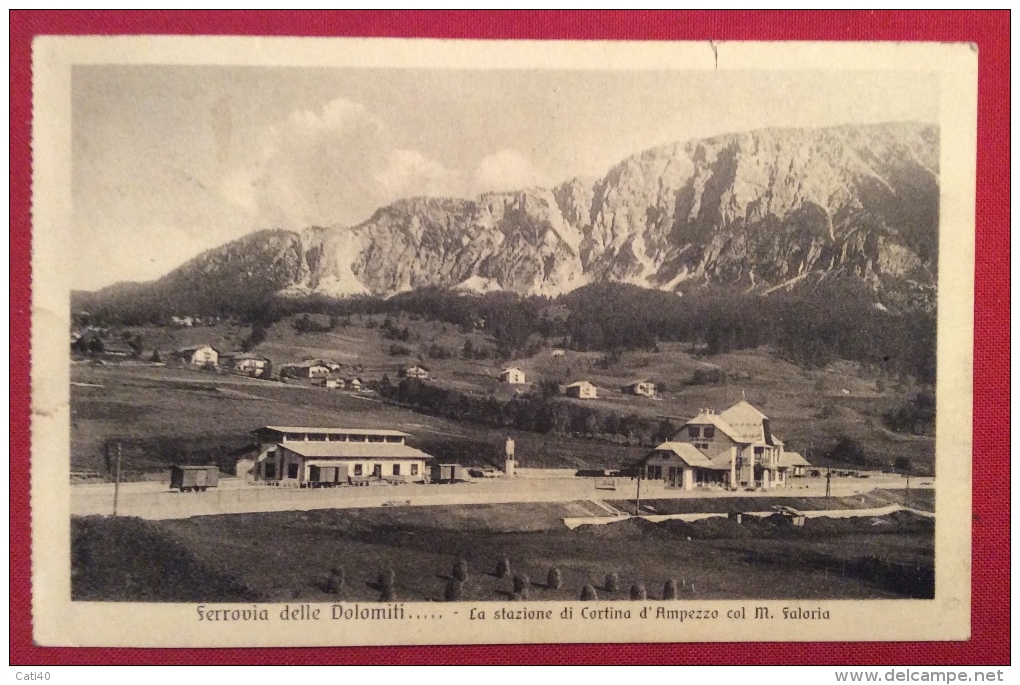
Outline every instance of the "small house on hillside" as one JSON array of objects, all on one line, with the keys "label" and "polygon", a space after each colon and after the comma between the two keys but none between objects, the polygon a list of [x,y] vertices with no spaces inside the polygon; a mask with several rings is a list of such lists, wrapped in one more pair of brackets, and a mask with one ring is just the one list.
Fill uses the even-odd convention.
[{"label": "small house on hillside", "polygon": [[219,360],[219,351],[208,344],[180,348],[176,353],[176,357],[183,362],[197,365],[218,364]]},{"label": "small house on hillside", "polygon": [[656,397],[656,386],[652,381],[645,379],[639,380],[635,380],[623,387],[621,391],[627,394],[646,397]]},{"label": "small house on hillside", "polygon": [[514,367],[507,367],[501,371],[499,378],[501,382],[512,384],[526,384],[526,378],[525,374],[521,369]]},{"label": "small house on hillside", "polygon": [[351,378],[344,381],[344,387],[348,390],[354,392],[360,392],[362,388],[362,382],[360,378]]},{"label": "small house on hillside", "polygon": [[220,365],[225,367],[236,373],[254,376],[258,376],[263,373],[270,360],[254,352],[242,352],[236,354],[220,356]]},{"label": "small house on hillside", "polygon": [[565,355],[565,351],[561,349],[556,349],[551,352],[552,357],[564,357]]},{"label": "small house on hillside", "polygon": [[403,368],[398,372],[398,376],[406,378],[413,379],[425,380],[430,378],[429,370],[421,365],[414,366]]},{"label": "small house on hillside", "polygon": [[104,355],[115,357],[128,357],[137,356],[136,350],[130,346],[127,342],[120,340],[109,340],[103,342],[102,351]]},{"label": "small house on hillside", "polygon": [[336,389],[344,387],[342,379],[334,378],[318,378],[320,379],[315,379],[314,384],[327,389]]},{"label": "small house on hillside", "polygon": [[597,398],[597,386],[588,381],[584,380],[569,384],[565,388],[565,395],[581,399],[592,399]]},{"label": "small house on hillside", "polygon": [[309,360],[296,364],[290,364],[281,369],[281,376],[296,378],[307,378],[311,379],[324,378],[329,376],[331,372],[330,367],[318,360]]}]

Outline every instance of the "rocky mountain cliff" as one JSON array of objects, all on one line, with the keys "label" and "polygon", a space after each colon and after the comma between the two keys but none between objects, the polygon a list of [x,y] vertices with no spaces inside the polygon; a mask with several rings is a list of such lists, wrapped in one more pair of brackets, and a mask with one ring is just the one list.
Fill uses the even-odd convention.
[{"label": "rocky mountain cliff", "polygon": [[939,145],[937,128],[921,124],[897,123],[814,129],[769,129],[682,142],[648,150],[622,161],[593,183],[574,179],[553,188],[483,194],[475,199],[417,198],[402,200],[378,210],[368,221],[353,227],[313,227],[300,234],[278,231],[259,232],[201,255],[153,284],[159,289],[185,292],[192,298],[210,291],[238,293],[249,299],[256,293],[341,296],[360,294],[388,295],[431,285],[474,291],[506,290],[522,294],[559,295],[589,283],[615,281],[682,293],[708,286],[729,286],[760,293],[822,278],[847,277],[869,283],[880,302],[934,301],[937,272],[939,205]]}]

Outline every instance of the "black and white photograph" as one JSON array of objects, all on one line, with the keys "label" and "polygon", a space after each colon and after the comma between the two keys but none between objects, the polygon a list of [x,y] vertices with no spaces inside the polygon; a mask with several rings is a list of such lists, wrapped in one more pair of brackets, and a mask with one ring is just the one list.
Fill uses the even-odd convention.
[{"label": "black and white photograph", "polygon": [[198,646],[816,639],[964,639],[969,629],[969,540],[974,163],[975,62],[965,46],[703,44],[643,47],[350,40],[258,44],[198,39],[136,39],[51,42],[59,66],[36,72],[54,86],[52,129],[36,128],[35,220],[37,296],[53,314],[36,324],[34,384],[54,412],[38,412],[34,432],[56,447],[33,452],[33,512],[46,511],[35,556],[36,614],[73,613],[47,621],[49,640],[124,646]]}]

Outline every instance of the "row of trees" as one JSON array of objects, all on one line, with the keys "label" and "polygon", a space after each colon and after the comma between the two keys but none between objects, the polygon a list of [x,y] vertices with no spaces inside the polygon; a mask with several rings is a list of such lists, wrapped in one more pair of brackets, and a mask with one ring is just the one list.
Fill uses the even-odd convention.
[{"label": "row of trees", "polygon": [[403,379],[395,385],[384,375],[377,389],[381,396],[393,402],[412,407],[421,413],[502,428],[510,428],[538,433],[602,439],[654,446],[672,438],[678,429],[677,425],[667,419],[653,419],[633,414],[623,414],[613,411],[603,411],[561,400],[544,391],[515,397],[507,401],[490,396],[480,397],[426,383],[416,379]]},{"label": "row of trees", "polygon": [[[510,293],[462,294],[432,287],[386,298],[364,296],[339,300],[324,297],[294,298],[267,297],[255,304],[247,297],[234,312],[253,325],[252,343],[257,341],[256,328],[262,332],[284,317],[300,315],[295,326],[304,331],[337,327],[354,315],[406,315],[456,324],[464,331],[481,331],[491,338],[500,357],[522,356],[535,346],[534,339],[556,340],[558,344],[582,351],[653,349],[661,341],[686,341],[708,355],[768,345],[799,365],[818,367],[840,358],[859,362],[889,376],[910,375],[926,385],[935,383],[935,313],[920,308],[894,312],[875,305],[874,293],[864,285],[848,280],[831,279],[811,287],[767,296],[715,289],[678,294],[613,283],[593,284],[556,298],[518,296]],[[322,325],[309,316],[318,314],[330,318]],[[389,331],[393,338],[401,341],[404,330]]]}]

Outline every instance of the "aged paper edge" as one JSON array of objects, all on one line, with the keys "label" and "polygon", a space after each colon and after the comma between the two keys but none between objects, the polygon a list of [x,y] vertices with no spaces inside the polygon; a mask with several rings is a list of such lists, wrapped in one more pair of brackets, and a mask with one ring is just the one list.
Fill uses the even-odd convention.
[{"label": "aged paper edge", "polygon": [[[558,613],[572,607],[575,619],[540,621],[473,621],[467,618],[472,606],[499,607],[501,603],[403,603],[406,615],[442,615],[442,619],[285,622],[278,620],[283,604],[263,604],[272,620],[262,622],[200,623],[195,605],[70,602],[69,359],[65,342],[69,325],[71,199],[70,74],[74,64],[191,64],[416,68],[671,69],[706,70],[715,68],[712,47],[706,43],[524,42],[381,39],[319,39],[148,37],[39,37],[33,44],[33,112],[32,490],[33,629],[36,643],[43,646],[192,647],[632,642],[966,640],[970,635],[974,249],[977,94],[977,56],[971,45],[923,43],[718,43],[720,69],[745,70],[895,70],[934,72],[940,74],[941,189],[939,267],[935,600],[710,601],[676,603],[676,608],[695,611],[766,607],[775,615],[785,606],[829,610],[830,620],[762,622],[690,619],[682,622],[633,619],[579,620],[581,602],[533,602],[526,606]],[[317,604],[326,618],[331,605]],[[599,605],[624,608],[620,602]]]}]

